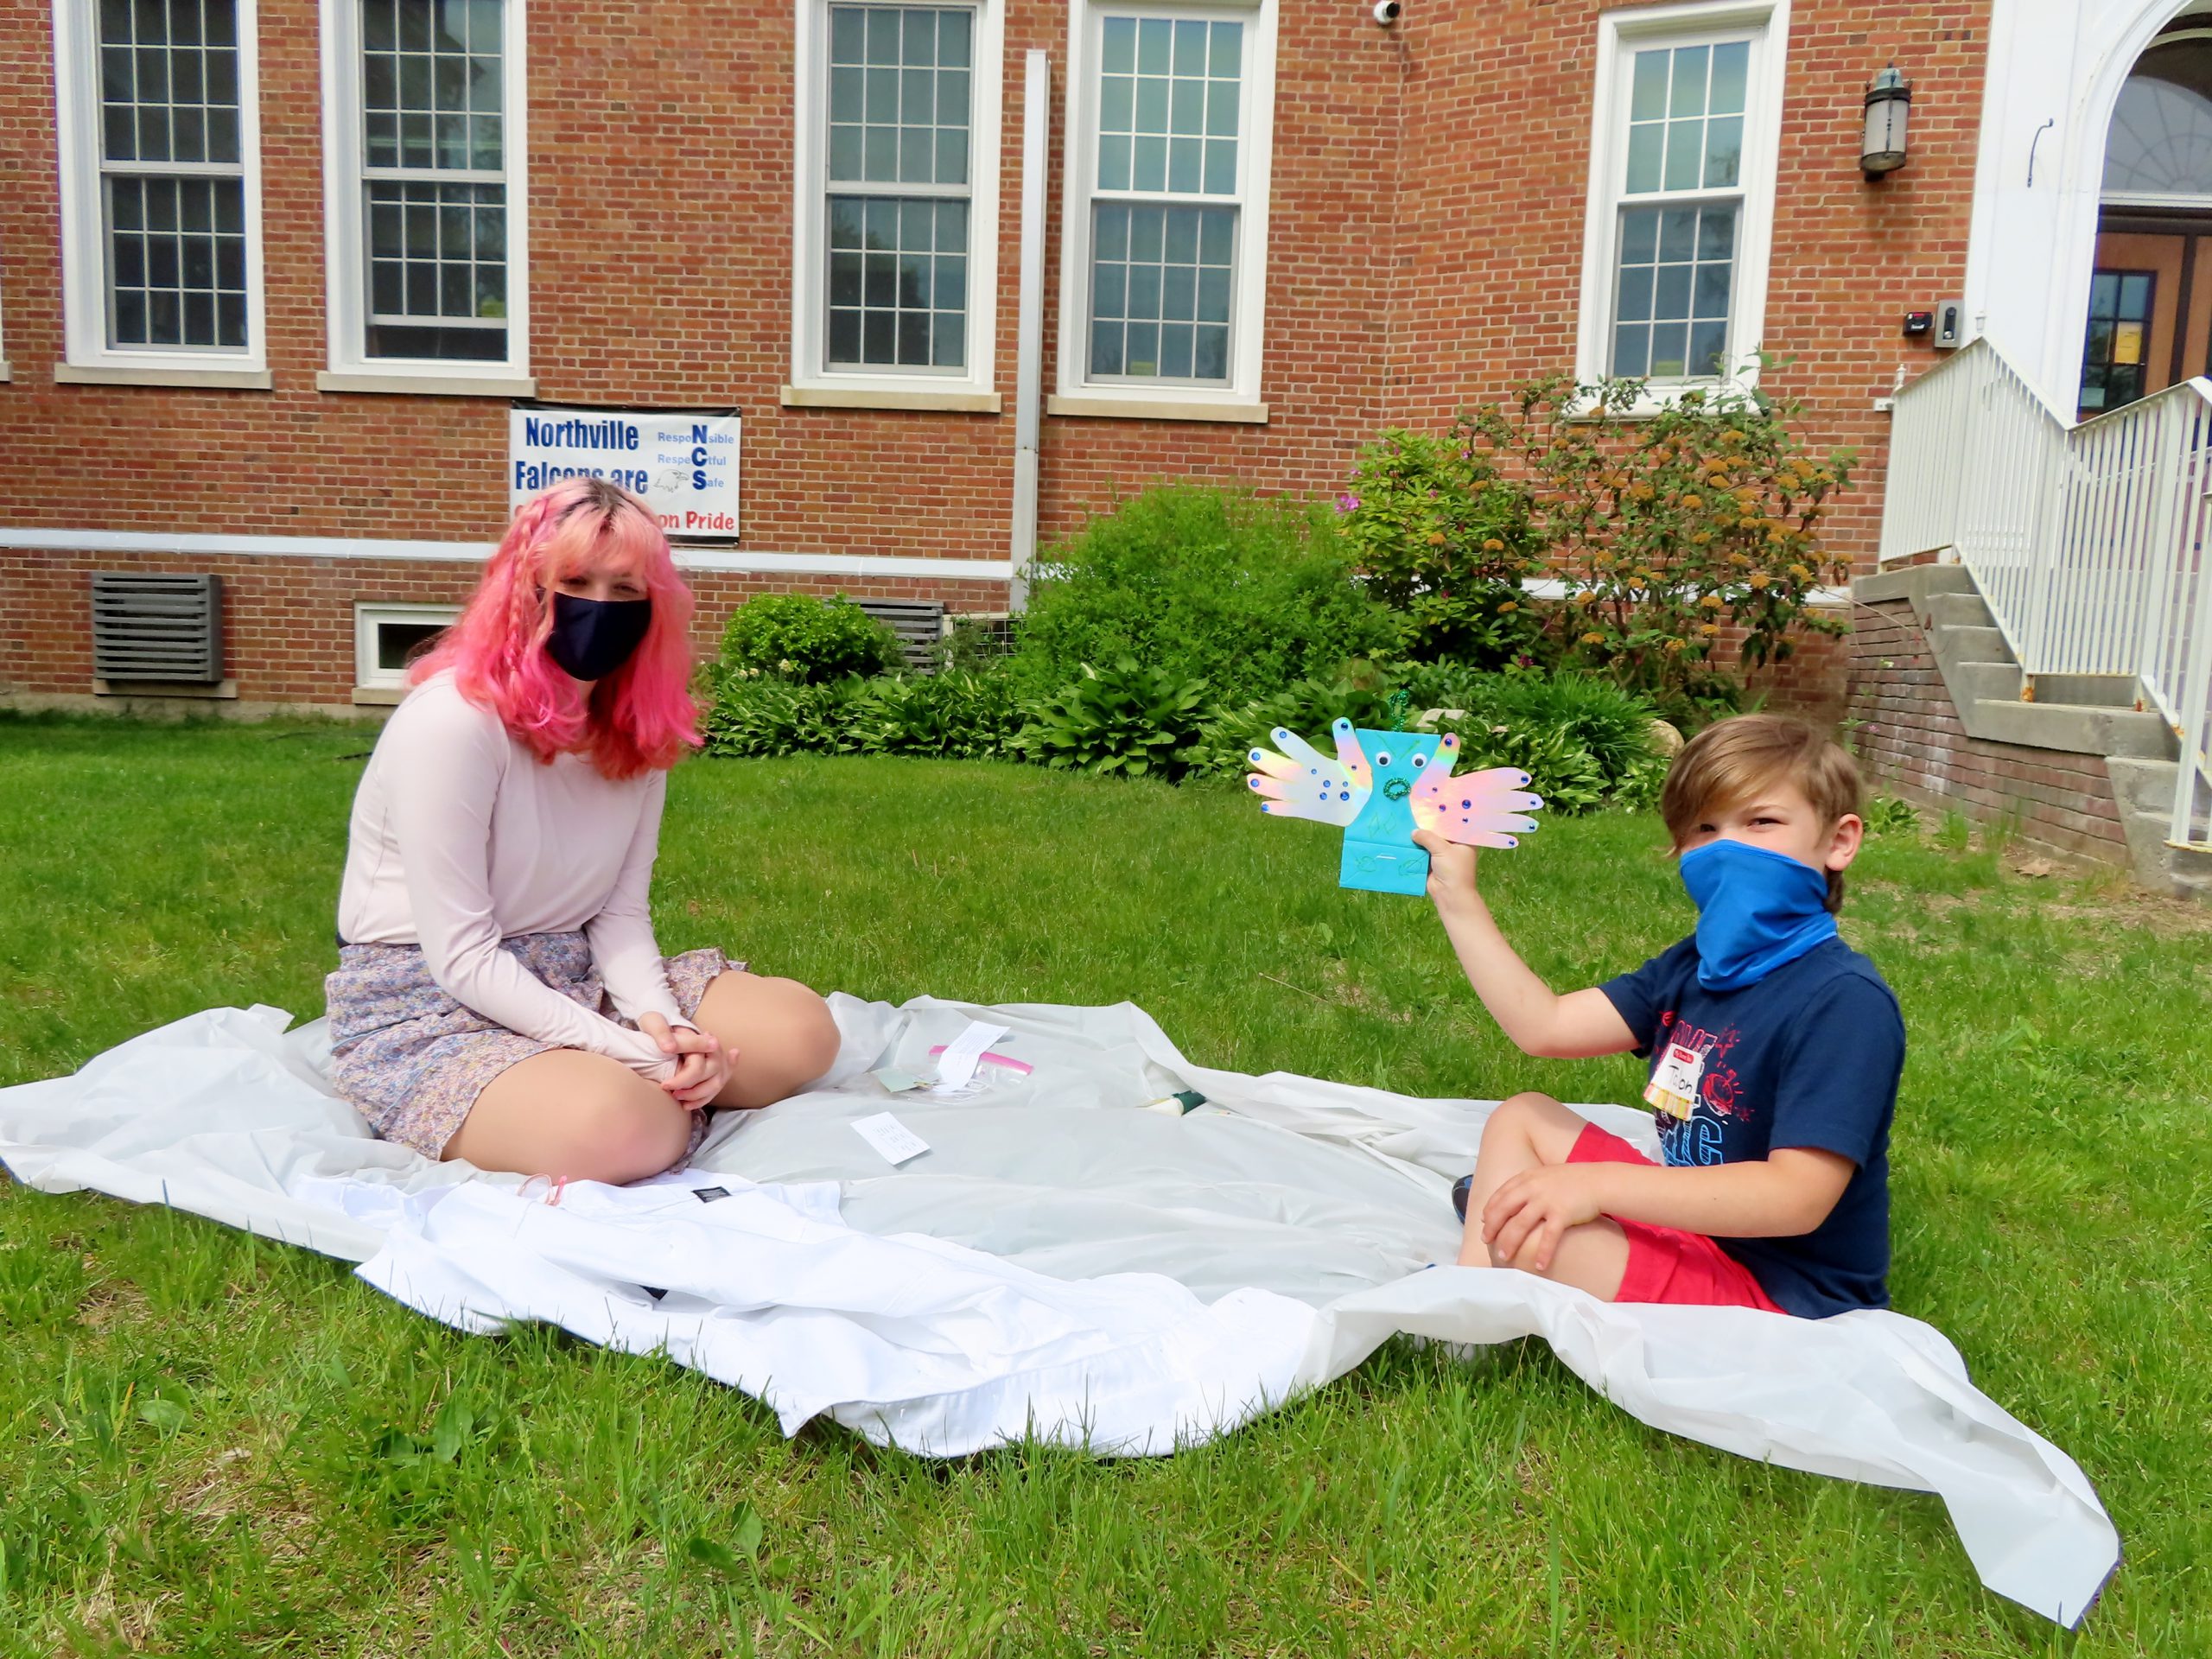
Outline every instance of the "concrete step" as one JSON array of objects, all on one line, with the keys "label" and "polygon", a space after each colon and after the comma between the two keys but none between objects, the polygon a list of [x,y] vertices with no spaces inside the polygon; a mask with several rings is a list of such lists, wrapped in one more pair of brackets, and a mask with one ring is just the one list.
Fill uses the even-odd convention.
[{"label": "concrete step", "polygon": [[1926,601],[1927,613],[1932,624],[1938,626],[1994,627],[1994,619],[1986,604],[1977,593],[1933,593]]},{"label": "concrete step", "polygon": [[2017,660],[2000,630],[1994,626],[1953,626],[1930,631],[1931,644],[1936,645],[1940,654],[1955,662],[2002,663],[2012,664]]},{"label": "concrete step", "polygon": [[2075,753],[2159,760],[2173,760],[2178,748],[2171,728],[2160,715],[2120,709],[2038,702],[2032,703],[1980,700],[1961,707],[1969,734],[1986,740]]},{"label": "concrete step", "polygon": [[2195,833],[2200,839],[2187,846],[2177,846],[2166,839],[2171,827],[2166,813],[2134,812],[2125,814],[2122,822],[2137,881],[2151,889],[2212,904],[2212,840],[2202,839],[2207,833],[2201,822]]},{"label": "concrete step", "polygon": [[2137,709],[2141,692],[2139,682],[2131,675],[2043,674],[2031,677],[2035,702],[2126,709]]},{"label": "concrete step", "polygon": [[2114,756],[2107,759],[2107,772],[2113,785],[2115,801],[2122,814],[2155,814],[2163,823],[2170,813],[2179,774],[2178,762],[2173,760]]},{"label": "concrete step", "polygon": [[1963,565],[1953,563],[1906,566],[1885,570],[1855,580],[1852,586],[1853,597],[1863,603],[1875,604],[1910,598],[1918,605],[1927,595],[1941,593],[1976,594],[1975,583]]},{"label": "concrete step", "polygon": [[1946,685],[1955,699],[2019,702],[2024,677],[2017,664],[2009,662],[1959,660],[1945,665]]}]

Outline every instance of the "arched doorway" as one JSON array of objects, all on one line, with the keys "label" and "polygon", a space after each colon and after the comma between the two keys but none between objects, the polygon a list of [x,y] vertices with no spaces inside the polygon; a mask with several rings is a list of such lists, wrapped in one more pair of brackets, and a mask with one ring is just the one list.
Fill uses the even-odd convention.
[{"label": "arched doorway", "polygon": [[2190,13],[2171,22],[2139,56],[2123,84],[2107,135],[2078,404],[2082,419],[2110,411],[2188,378],[2212,372],[2212,14]]}]

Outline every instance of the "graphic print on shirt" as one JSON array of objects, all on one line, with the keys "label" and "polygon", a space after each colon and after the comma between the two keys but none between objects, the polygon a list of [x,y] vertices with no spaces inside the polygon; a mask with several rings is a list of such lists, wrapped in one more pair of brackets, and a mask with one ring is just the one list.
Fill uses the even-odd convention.
[{"label": "graphic print on shirt", "polygon": [[1725,1162],[1725,1120],[1737,1116],[1741,1108],[1741,1083],[1736,1069],[1726,1062],[1742,1034],[1733,1025],[1714,1033],[1681,1019],[1673,1009],[1661,1014],[1661,1038],[1645,1098],[1653,1105],[1664,1162],[1670,1166],[1711,1166]]}]

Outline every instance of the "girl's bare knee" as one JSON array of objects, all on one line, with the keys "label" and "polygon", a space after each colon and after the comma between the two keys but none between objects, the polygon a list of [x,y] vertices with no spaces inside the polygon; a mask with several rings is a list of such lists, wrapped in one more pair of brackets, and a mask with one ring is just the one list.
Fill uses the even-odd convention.
[{"label": "girl's bare knee", "polygon": [[795,1088],[825,1074],[835,1065],[842,1039],[825,1000],[810,988],[794,981],[785,981],[792,1007],[791,1033],[791,1087]]},{"label": "girl's bare knee", "polygon": [[562,1172],[574,1178],[620,1184],[656,1174],[673,1165],[683,1154],[689,1141],[688,1114],[671,1098],[653,1101],[626,1093],[599,1101],[574,1128],[568,1152],[572,1166]]}]

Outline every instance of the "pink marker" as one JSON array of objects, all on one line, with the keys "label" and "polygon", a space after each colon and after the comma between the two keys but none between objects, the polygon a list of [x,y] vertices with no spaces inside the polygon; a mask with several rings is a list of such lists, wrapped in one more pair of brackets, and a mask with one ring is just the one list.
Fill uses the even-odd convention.
[{"label": "pink marker", "polygon": [[[1030,1076],[1034,1069],[1031,1065],[1016,1058],[987,1051],[979,1057],[979,1063],[995,1065],[1012,1071],[1020,1076]],[[938,1045],[927,1051],[932,1058],[940,1056],[945,1052],[945,1046]]]}]

